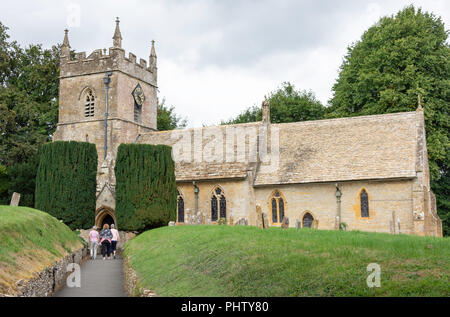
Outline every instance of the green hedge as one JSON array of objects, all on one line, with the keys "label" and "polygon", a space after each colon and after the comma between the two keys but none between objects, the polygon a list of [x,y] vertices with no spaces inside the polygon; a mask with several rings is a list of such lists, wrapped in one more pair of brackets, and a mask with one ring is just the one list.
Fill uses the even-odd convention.
[{"label": "green hedge", "polygon": [[43,145],[40,150],[40,159],[36,179],[35,204],[36,209],[48,212],[48,213],[61,220],[72,229],[87,229],[93,225],[96,202],[97,153],[95,145],[91,143],[70,141],[71,142],[57,141]]},{"label": "green hedge", "polygon": [[121,230],[132,230],[141,231],[165,225],[170,221],[176,221],[176,209],[177,189],[175,180],[174,165],[171,155],[171,147],[164,145],[122,144],[119,147],[115,166],[116,184],[116,209],[115,213],[117,223]]}]

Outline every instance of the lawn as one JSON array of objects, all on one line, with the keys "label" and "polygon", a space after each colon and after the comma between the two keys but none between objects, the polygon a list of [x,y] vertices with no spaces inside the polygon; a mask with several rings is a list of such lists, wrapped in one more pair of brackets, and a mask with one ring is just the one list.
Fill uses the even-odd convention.
[{"label": "lawn", "polygon": [[71,231],[68,227],[47,213],[30,208],[22,207],[0,206],[0,293],[10,293],[16,289],[16,282],[20,279],[28,279],[35,273],[40,271],[65,255],[73,251],[82,247],[82,243],[75,233]]},{"label": "lawn", "polygon": [[[273,228],[265,230],[249,226],[175,226],[147,231],[128,242],[125,248],[125,255],[138,276],[138,286],[154,291],[160,296],[382,296],[450,296],[450,239],[349,231],[302,230]],[[367,267],[368,263],[378,263],[381,268],[381,287],[368,288],[366,281],[368,276]]]}]

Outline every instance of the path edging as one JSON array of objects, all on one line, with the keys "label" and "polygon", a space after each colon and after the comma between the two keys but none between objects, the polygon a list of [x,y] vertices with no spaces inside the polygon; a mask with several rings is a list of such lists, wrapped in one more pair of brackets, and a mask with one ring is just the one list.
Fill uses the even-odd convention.
[{"label": "path edging", "polygon": [[139,286],[139,281],[137,275],[135,271],[132,267],[127,256],[123,254],[124,277],[125,281],[125,288],[127,296],[132,297],[157,297],[158,295],[152,291]]},{"label": "path edging", "polygon": [[87,248],[83,246],[83,247],[63,257],[63,258],[39,272],[34,273],[32,278],[25,280],[22,279],[16,282],[17,290],[12,293],[14,294],[0,294],[0,297],[50,297],[60,289],[66,283],[66,277],[71,273],[66,270],[68,264],[73,263],[79,264],[84,260],[87,255]]}]

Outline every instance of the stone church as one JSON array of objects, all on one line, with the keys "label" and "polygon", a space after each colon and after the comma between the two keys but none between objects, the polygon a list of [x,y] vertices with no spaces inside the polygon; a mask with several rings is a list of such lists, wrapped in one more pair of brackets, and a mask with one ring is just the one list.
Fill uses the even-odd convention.
[{"label": "stone church", "polygon": [[262,103],[264,119],[260,122],[169,131],[157,131],[157,59],[153,40],[148,63],[131,53],[126,56],[117,18],[112,48],[95,50],[89,55],[82,51],[71,56],[67,29],[64,38],[61,53],[59,121],[53,140],[71,140],[95,143],[98,151],[97,204],[95,212],[96,226],[115,221],[115,187],[114,164],[118,146],[122,143],[165,144],[173,146],[178,192],[177,225],[194,223],[215,224],[219,223],[259,225],[264,218],[269,226],[281,226],[282,222],[291,227],[311,227],[321,229],[337,229],[341,227],[351,230],[442,236],[442,223],[436,211],[436,199],[430,188],[430,182],[423,110],[420,103],[416,111],[378,115],[278,124],[270,123],[270,106],[266,100]]}]

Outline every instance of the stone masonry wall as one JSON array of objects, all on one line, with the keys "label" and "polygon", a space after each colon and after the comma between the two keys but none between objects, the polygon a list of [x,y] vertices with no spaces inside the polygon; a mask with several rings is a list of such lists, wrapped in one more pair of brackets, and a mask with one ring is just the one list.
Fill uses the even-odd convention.
[{"label": "stone masonry wall", "polygon": [[87,254],[87,249],[84,247],[66,256],[40,272],[36,272],[34,276],[28,280],[21,280],[17,281],[18,291],[11,294],[0,294],[0,297],[4,296],[25,297],[48,297],[53,295],[58,290],[66,284],[66,278],[69,274],[66,270],[68,264],[73,263],[80,264]]},{"label": "stone masonry wall", "polygon": [[[391,233],[391,223],[393,219],[393,212],[395,212],[395,222],[400,219],[400,232],[414,235],[411,188],[413,183],[410,179],[401,181],[393,181],[371,182],[365,181],[343,182],[339,183],[339,187],[342,193],[341,204],[341,220],[348,225],[348,230],[356,230]],[[336,190],[335,183],[327,183],[325,184],[302,184],[271,187],[259,187],[255,189],[256,202],[269,217],[271,225],[271,194],[277,189],[285,199],[285,214],[289,219],[289,227],[295,227],[296,219],[300,220],[307,211],[317,220],[319,229],[334,230],[337,212],[337,202],[335,194]],[[369,200],[369,218],[361,218],[359,193],[364,188],[368,194]]]}]

